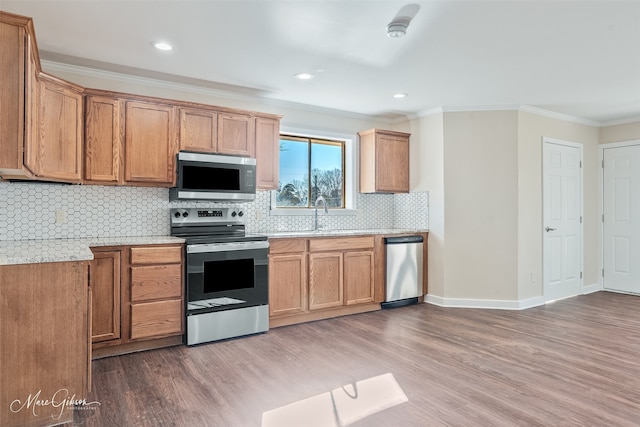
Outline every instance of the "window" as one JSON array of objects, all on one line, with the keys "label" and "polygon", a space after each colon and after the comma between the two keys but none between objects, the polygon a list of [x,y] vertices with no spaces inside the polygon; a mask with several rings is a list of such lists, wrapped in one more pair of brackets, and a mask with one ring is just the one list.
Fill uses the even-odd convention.
[{"label": "window", "polygon": [[344,178],[345,164],[345,141],[311,138],[287,135],[280,135],[280,177],[279,186],[276,192],[276,208],[309,208],[314,206],[316,199],[321,195],[329,208],[345,208]]}]

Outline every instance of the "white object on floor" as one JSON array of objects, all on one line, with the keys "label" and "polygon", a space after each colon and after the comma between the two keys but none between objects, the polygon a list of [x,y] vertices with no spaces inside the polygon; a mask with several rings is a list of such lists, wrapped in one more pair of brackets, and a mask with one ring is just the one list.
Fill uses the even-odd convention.
[{"label": "white object on floor", "polygon": [[332,427],[347,426],[376,413],[408,401],[407,397],[391,372],[337,388],[330,392],[324,393],[263,413],[262,427],[302,426],[309,427]]}]

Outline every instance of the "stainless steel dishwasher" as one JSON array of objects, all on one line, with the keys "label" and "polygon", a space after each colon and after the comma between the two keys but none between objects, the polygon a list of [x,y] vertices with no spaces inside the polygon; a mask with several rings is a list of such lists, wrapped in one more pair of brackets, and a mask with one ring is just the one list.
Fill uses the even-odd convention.
[{"label": "stainless steel dishwasher", "polygon": [[386,259],[386,283],[385,302],[382,303],[382,308],[388,308],[406,305],[418,302],[418,297],[422,296],[423,268],[423,237],[419,235],[411,235],[413,236],[391,237],[384,238]]}]

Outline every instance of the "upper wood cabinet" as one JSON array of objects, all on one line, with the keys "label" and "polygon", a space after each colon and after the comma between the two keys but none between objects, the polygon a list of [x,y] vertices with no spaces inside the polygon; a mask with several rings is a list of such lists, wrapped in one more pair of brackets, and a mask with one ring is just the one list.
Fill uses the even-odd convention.
[{"label": "upper wood cabinet", "polygon": [[217,112],[211,110],[187,108],[179,108],[180,122],[180,131],[179,136],[180,146],[180,150],[187,150],[201,152],[217,152],[218,124],[218,116]]},{"label": "upper wood cabinet", "polygon": [[258,156],[257,189],[276,189],[278,182],[278,148],[280,116],[187,102],[83,88],[41,72],[33,24],[29,18],[0,11],[0,129],[0,177],[7,179],[30,179],[95,184],[146,185],[169,187],[175,185],[175,157],[178,150],[206,152],[253,157]]},{"label": "upper wood cabinet", "polygon": [[85,105],[85,153],[84,180],[101,184],[114,184],[121,183],[123,178],[122,174],[124,129],[124,115],[123,100],[116,98],[97,96],[86,96]]},{"label": "upper wood cabinet", "polygon": [[82,96],[83,88],[40,72],[40,67],[32,22],[29,18],[0,12],[0,87],[0,174],[3,178],[36,179],[70,182],[79,182],[81,178],[82,154]]},{"label": "upper wood cabinet", "polygon": [[37,114],[34,127],[35,135],[28,139],[25,148],[25,164],[37,177],[45,179],[69,182],[80,182],[82,178],[83,105],[82,88],[41,73],[39,76],[37,100]]},{"label": "upper wood cabinet", "polygon": [[0,79],[0,176],[8,177],[17,176],[29,176],[29,172],[23,166],[23,156],[26,118],[25,113],[25,87],[26,83],[25,64],[26,40],[27,36],[25,28],[26,22],[20,25],[9,20],[10,16],[0,12]]},{"label": "upper wood cabinet", "polygon": [[280,130],[280,120],[276,118],[255,117],[255,142],[256,162],[257,190],[277,190],[279,182],[279,152]]},{"label": "upper wood cabinet", "polygon": [[255,139],[253,127],[254,125],[252,118],[248,115],[244,115],[224,112],[218,115],[218,152],[224,154],[236,155],[254,157],[255,155]]},{"label": "upper wood cabinet", "polygon": [[409,192],[409,142],[410,134],[377,129],[360,132],[360,193],[404,193]]},{"label": "upper wood cabinet", "polygon": [[126,101],[125,112],[125,160],[124,181],[128,183],[153,183],[159,186],[172,186],[175,182],[175,154],[177,150],[177,138],[175,126],[175,107],[171,105],[136,101]]}]

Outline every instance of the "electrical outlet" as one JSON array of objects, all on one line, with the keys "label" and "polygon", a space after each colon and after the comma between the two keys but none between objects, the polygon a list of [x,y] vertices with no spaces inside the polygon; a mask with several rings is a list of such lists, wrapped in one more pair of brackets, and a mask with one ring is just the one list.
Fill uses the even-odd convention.
[{"label": "electrical outlet", "polygon": [[263,218],[263,214],[261,210],[259,209],[257,209],[255,214],[256,220],[261,220]]},{"label": "electrical outlet", "polygon": [[530,276],[531,283],[535,283],[536,279],[536,276],[534,272],[532,272]]},{"label": "electrical outlet", "polygon": [[66,211],[64,210],[56,210],[55,213],[55,222],[58,223],[66,223],[67,221],[66,215]]}]

